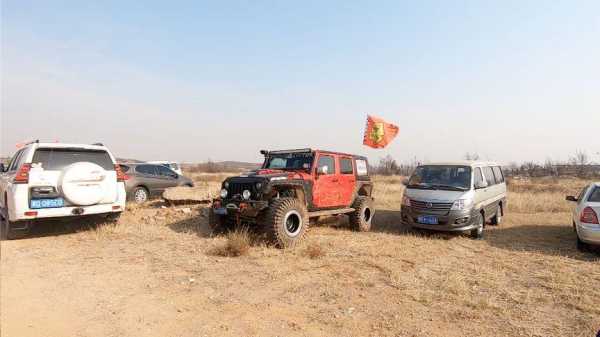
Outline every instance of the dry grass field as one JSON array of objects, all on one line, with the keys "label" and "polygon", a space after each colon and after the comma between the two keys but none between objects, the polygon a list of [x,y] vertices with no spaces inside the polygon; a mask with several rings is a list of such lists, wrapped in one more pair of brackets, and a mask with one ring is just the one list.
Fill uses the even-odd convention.
[{"label": "dry grass field", "polygon": [[[40,225],[29,239],[1,242],[1,336],[33,336],[454,336],[594,336],[600,328],[600,257],[593,253],[580,253],[575,248],[575,238],[570,225],[570,206],[564,199],[565,194],[576,194],[586,181],[575,179],[551,180],[510,180],[509,208],[503,224],[497,227],[487,226],[485,241],[475,241],[465,236],[415,232],[399,224],[399,207],[403,189],[399,177],[375,177],[377,212],[371,233],[357,233],[347,229],[345,217],[325,219],[311,228],[305,244],[294,250],[280,250],[269,246],[250,230],[214,236],[208,231],[206,205],[166,207],[162,201],[154,201],[142,206],[130,205],[118,224],[87,222],[50,222]],[[224,175],[194,175],[199,193],[216,192]]]}]

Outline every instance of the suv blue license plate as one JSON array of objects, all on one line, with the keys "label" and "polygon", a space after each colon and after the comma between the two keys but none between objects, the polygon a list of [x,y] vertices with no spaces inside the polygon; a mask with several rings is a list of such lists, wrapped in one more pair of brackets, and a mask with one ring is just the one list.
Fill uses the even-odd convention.
[{"label": "suv blue license plate", "polygon": [[64,207],[64,200],[61,198],[54,198],[50,199],[34,199],[30,201],[30,207],[31,209],[52,208],[57,208]]},{"label": "suv blue license plate", "polygon": [[426,224],[436,225],[439,223],[438,220],[437,216],[433,216],[427,215],[425,216],[418,216],[418,219],[417,219],[419,223]]}]

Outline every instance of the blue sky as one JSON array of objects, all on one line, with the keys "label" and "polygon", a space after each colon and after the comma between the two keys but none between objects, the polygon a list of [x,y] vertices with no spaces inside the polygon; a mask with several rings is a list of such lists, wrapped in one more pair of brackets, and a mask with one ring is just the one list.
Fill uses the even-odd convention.
[{"label": "blue sky", "polygon": [[[259,148],[318,147],[368,155],[373,160],[388,153],[402,161],[460,160],[466,152],[478,152],[482,157],[504,163],[551,158],[562,161],[581,149],[600,162],[600,1],[422,1],[418,2],[276,1],[152,2],[2,1],[2,85],[0,154],[12,154],[16,142],[35,138],[75,142],[105,142],[118,156],[145,159],[169,159],[182,161],[225,160],[259,161]],[[399,124],[400,136],[385,150],[371,150],[361,145],[364,123],[367,112]]]}]

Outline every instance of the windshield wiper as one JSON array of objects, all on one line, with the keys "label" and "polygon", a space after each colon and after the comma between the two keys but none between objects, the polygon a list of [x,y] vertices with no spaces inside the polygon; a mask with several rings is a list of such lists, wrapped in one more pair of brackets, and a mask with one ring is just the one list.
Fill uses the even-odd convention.
[{"label": "windshield wiper", "polygon": [[432,186],[438,189],[446,189],[458,191],[465,191],[468,189],[451,185],[437,184],[435,184]]},{"label": "windshield wiper", "polygon": [[423,183],[418,183],[420,184],[410,184],[406,187],[410,188],[425,189],[433,189],[435,188],[431,185]]}]

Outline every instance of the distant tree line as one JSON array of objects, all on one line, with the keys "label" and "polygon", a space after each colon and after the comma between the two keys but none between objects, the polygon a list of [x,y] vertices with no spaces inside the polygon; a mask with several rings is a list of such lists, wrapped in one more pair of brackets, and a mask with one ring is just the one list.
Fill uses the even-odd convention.
[{"label": "distant tree line", "polygon": [[[600,164],[595,164],[588,154],[583,151],[577,151],[565,162],[554,161],[548,158],[544,163],[529,161],[519,164],[515,162],[503,167],[506,176],[512,176],[541,177],[552,176],[558,177],[563,176],[574,176],[584,178],[600,177]],[[409,163],[398,163],[392,156],[388,155],[381,157],[377,163],[371,164],[370,169],[371,174],[384,175],[400,175],[409,176],[420,163],[416,159]],[[464,160],[480,160],[480,156],[476,153],[465,153]]]}]

